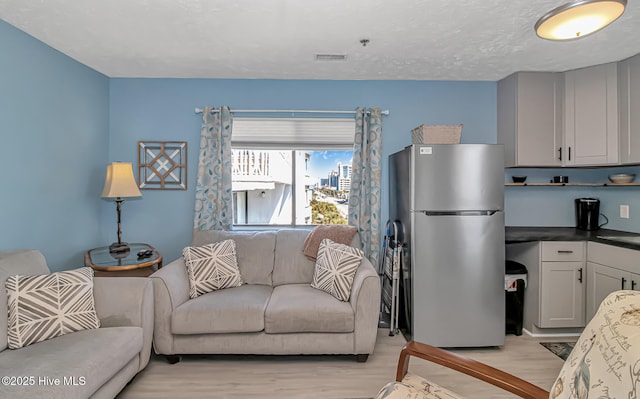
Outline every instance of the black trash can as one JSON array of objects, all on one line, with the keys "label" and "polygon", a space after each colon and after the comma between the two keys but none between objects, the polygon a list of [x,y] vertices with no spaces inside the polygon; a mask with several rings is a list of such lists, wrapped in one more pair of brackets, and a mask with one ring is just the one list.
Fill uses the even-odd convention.
[{"label": "black trash can", "polygon": [[505,305],[506,309],[505,316],[505,332],[508,334],[514,334],[518,336],[522,335],[524,304],[524,291],[526,286],[527,270],[525,266],[515,261],[507,260],[505,263]]}]

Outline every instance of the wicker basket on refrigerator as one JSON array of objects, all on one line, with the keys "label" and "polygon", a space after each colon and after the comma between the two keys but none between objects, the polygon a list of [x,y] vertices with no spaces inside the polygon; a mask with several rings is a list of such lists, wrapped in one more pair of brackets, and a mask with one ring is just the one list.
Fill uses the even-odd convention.
[{"label": "wicker basket on refrigerator", "polygon": [[460,141],[463,124],[453,125],[421,125],[413,129],[412,130],[412,144],[459,144]]}]

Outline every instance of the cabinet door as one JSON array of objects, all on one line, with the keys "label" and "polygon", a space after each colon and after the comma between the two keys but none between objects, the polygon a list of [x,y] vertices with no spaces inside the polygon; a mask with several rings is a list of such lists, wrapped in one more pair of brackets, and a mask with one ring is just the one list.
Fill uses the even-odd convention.
[{"label": "cabinet door", "polygon": [[640,274],[632,273],[630,273],[630,285],[628,289],[630,289],[636,291],[640,290]]},{"label": "cabinet door", "polygon": [[563,161],[565,165],[586,165],[609,164],[618,162],[618,97],[617,66],[615,62],[591,67],[569,71],[565,73],[565,144],[563,148]]},{"label": "cabinet door", "polygon": [[564,89],[563,74],[547,72],[518,72],[498,82],[498,144],[505,144],[505,166],[562,166],[559,157],[559,150],[562,144],[562,116],[563,98],[562,93]]},{"label": "cabinet door", "polygon": [[620,62],[618,68],[619,112],[620,134],[620,163],[640,163],[640,54]]},{"label": "cabinet door", "polygon": [[[605,297],[612,292],[623,289],[631,289],[631,273],[603,265],[592,262],[587,262],[587,291],[586,295],[587,301],[586,320],[590,320],[595,314],[600,304]],[[636,283],[640,281],[636,279]]]},{"label": "cabinet door", "polygon": [[583,270],[584,262],[541,262],[540,303],[540,314],[539,327],[545,328],[566,327],[581,327],[585,326]]}]

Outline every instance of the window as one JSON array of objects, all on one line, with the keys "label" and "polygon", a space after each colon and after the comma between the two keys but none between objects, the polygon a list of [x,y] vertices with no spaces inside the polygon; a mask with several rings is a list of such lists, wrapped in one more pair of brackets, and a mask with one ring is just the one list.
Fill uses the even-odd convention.
[{"label": "window", "polygon": [[351,173],[352,148],[355,125],[353,119],[321,118],[235,118],[233,124],[232,160],[233,170],[234,225],[300,225],[323,224],[346,224]]}]

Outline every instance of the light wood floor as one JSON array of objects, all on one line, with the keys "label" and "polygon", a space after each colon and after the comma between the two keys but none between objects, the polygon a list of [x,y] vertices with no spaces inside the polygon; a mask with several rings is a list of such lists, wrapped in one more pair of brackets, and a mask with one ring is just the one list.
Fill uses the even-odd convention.
[{"label": "light wood floor", "polygon": [[[343,356],[259,356],[193,355],[183,356],[181,362],[170,366],[163,357],[153,355],[149,364],[119,395],[118,399],[198,398],[327,398],[331,399],[372,398],[385,383],[394,379],[398,355],[406,340],[400,335],[389,337],[387,329],[379,329],[375,350],[366,363],[357,363],[353,357]],[[518,337],[508,334],[505,346],[500,348],[462,349],[454,351],[511,373],[548,390],[554,381],[562,365],[563,361],[539,344],[542,340],[524,335]],[[511,398],[515,396],[471,378],[418,359],[412,359],[410,366],[411,371],[469,398]],[[556,338],[545,340],[552,342],[575,341],[575,336],[566,339]]]}]

